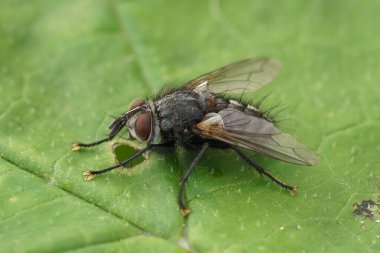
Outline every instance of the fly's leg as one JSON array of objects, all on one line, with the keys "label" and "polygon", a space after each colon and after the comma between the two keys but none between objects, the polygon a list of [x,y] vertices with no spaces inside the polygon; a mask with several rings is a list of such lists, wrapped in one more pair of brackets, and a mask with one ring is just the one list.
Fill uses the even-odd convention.
[{"label": "fly's leg", "polygon": [[160,150],[160,148],[165,148],[170,147],[171,143],[165,143],[161,144],[150,144],[140,150],[131,156],[127,159],[111,167],[100,170],[92,170],[84,171],[83,174],[88,181],[93,179],[95,175],[102,174],[110,171],[117,168],[121,167],[125,165],[129,162],[137,158],[142,155],[146,152],[150,150]]},{"label": "fly's leg", "polygon": [[88,180],[88,181],[93,179],[95,175],[102,174],[110,171],[117,168],[121,167],[125,165],[129,162],[137,158],[146,152],[154,147],[153,145],[148,145],[131,156],[127,159],[113,166],[100,170],[88,170],[83,172],[83,176],[84,175],[86,180]]},{"label": "fly's leg", "polygon": [[201,149],[196,156],[192,162],[189,167],[183,175],[180,181],[180,186],[178,194],[178,203],[181,210],[181,212],[183,216],[187,216],[191,211],[191,209],[187,208],[183,201],[183,196],[185,188],[186,182],[187,184],[188,179],[195,168],[195,167],[202,157],[207,149],[208,149],[209,145],[208,143],[204,143]]},{"label": "fly's leg", "polygon": [[120,131],[124,126],[125,123],[123,118],[116,118],[116,119],[110,126],[111,131],[108,136],[108,137],[92,143],[76,143],[72,145],[72,150],[75,151],[76,151],[82,148],[83,147],[90,147],[98,145],[107,141],[109,141],[113,139]]},{"label": "fly's leg", "polygon": [[104,142],[112,140],[114,136],[110,136],[106,138],[95,142],[86,144],[87,143],[76,143],[72,145],[72,150],[75,151],[76,151],[82,148],[83,147],[90,147],[98,145]]},{"label": "fly's leg", "polygon": [[258,164],[254,161],[240,149],[236,147],[232,147],[239,156],[251,166],[255,168],[257,172],[261,175],[265,175],[266,176],[280,186],[290,191],[291,195],[294,195],[296,192],[296,188],[295,186],[291,186],[284,183],[279,180]]}]

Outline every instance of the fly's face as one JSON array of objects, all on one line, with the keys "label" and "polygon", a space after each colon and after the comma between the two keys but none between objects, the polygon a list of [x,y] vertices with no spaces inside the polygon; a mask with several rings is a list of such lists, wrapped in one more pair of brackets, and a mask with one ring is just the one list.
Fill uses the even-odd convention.
[{"label": "fly's face", "polygon": [[154,142],[160,136],[159,132],[153,130],[157,128],[154,119],[154,106],[152,102],[141,99],[136,99],[132,104],[129,109],[130,110],[126,112],[120,117],[116,118],[108,128],[110,129],[110,133],[108,138],[99,141],[95,143],[89,144],[78,143],[73,145],[72,149],[77,150],[83,147],[87,147],[97,145],[101,143],[109,140],[113,138],[120,132],[122,128],[126,127],[129,134],[129,139],[132,140],[142,141],[146,141],[150,143]]},{"label": "fly's face", "polygon": [[151,109],[148,102],[142,99],[136,99],[130,107],[130,109],[124,116],[126,119],[126,125],[130,135],[130,139],[136,139],[140,141],[147,141],[152,134],[153,122],[153,117]]}]

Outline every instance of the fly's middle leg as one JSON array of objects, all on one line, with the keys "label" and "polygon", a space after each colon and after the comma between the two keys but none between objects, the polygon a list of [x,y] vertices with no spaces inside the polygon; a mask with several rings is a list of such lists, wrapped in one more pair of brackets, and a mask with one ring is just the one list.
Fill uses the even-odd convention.
[{"label": "fly's middle leg", "polygon": [[178,203],[181,210],[181,212],[183,216],[187,216],[191,211],[191,209],[186,206],[183,201],[183,196],[185,188],[185,186],[192,172],[194,171],[195,167],[202,157],[207,149],[209,148],[209,143],[204,143],[201,149],[196,156],[192,162],[189,167],[183,175],[180,181],[180,186],[178,194]]}]

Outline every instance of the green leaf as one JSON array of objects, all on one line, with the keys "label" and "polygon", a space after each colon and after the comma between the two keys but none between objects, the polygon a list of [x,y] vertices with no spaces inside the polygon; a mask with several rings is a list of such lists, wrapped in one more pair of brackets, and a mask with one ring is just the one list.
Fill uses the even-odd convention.
[{"label": "green leaf", "polygon": [[[379,178],[380,124],[380,66],[378,62],[380,45],[378,14],[379,1],[262,1],[133,1],[46,1],[5,1],[1,2],[0,15],[0,247],[4,252],[187,252],[378,252],[380,247]],[[279,103],[288,107],[278,117],[292,120],[281,122],[281,127],[315,150],[321,159],[320,165],[313,167],[298,166],[260,157],[254,159],[284,182],[297,185],[298,194],[294,197],[259,175],[229,150],[209,150],[189,180],[186,196],[193,211],[187,219],[180,215],[176,201],[179,178],[194,156],[194,152],[178,148],[164,154],[153,153],[129,172],[119,170],[100,176],[89,182],[83,179],[82,170],[106,168],[115,163],[111,143],[76,152],[70,150],[71,144],[77,141],[89,142],[103,138],[112,119],[109,115],[118,115],[126,111],[134,98],[151,96],[167,83],[177,85],[210,70],[240,59],[255,56],[270,56],[282,60],[284,68],[278,79],[255,94],[245,94],[246,99],[256,99],[271,94],[263,106],[268,108]],[[373,200],[374,205],[362,205],[367,200]]]}]

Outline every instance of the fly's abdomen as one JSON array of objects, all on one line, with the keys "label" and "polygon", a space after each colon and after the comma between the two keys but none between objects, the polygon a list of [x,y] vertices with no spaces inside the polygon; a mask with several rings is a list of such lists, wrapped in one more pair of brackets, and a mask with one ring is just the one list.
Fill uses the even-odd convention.
[{"label": "fly's abdomen", "polygon": [[213,111],[218,112],[227,108],[231,108],[236,109],[249,115],[257,117],[267,119],[265,120],[271,121],[271,119],[265,115],[266,114],[257,107],[259,106],[250,105],[252,104],[242,102],[242,101],[231,99],[227,99],[220,97],[216,97],[214,100]]}]

